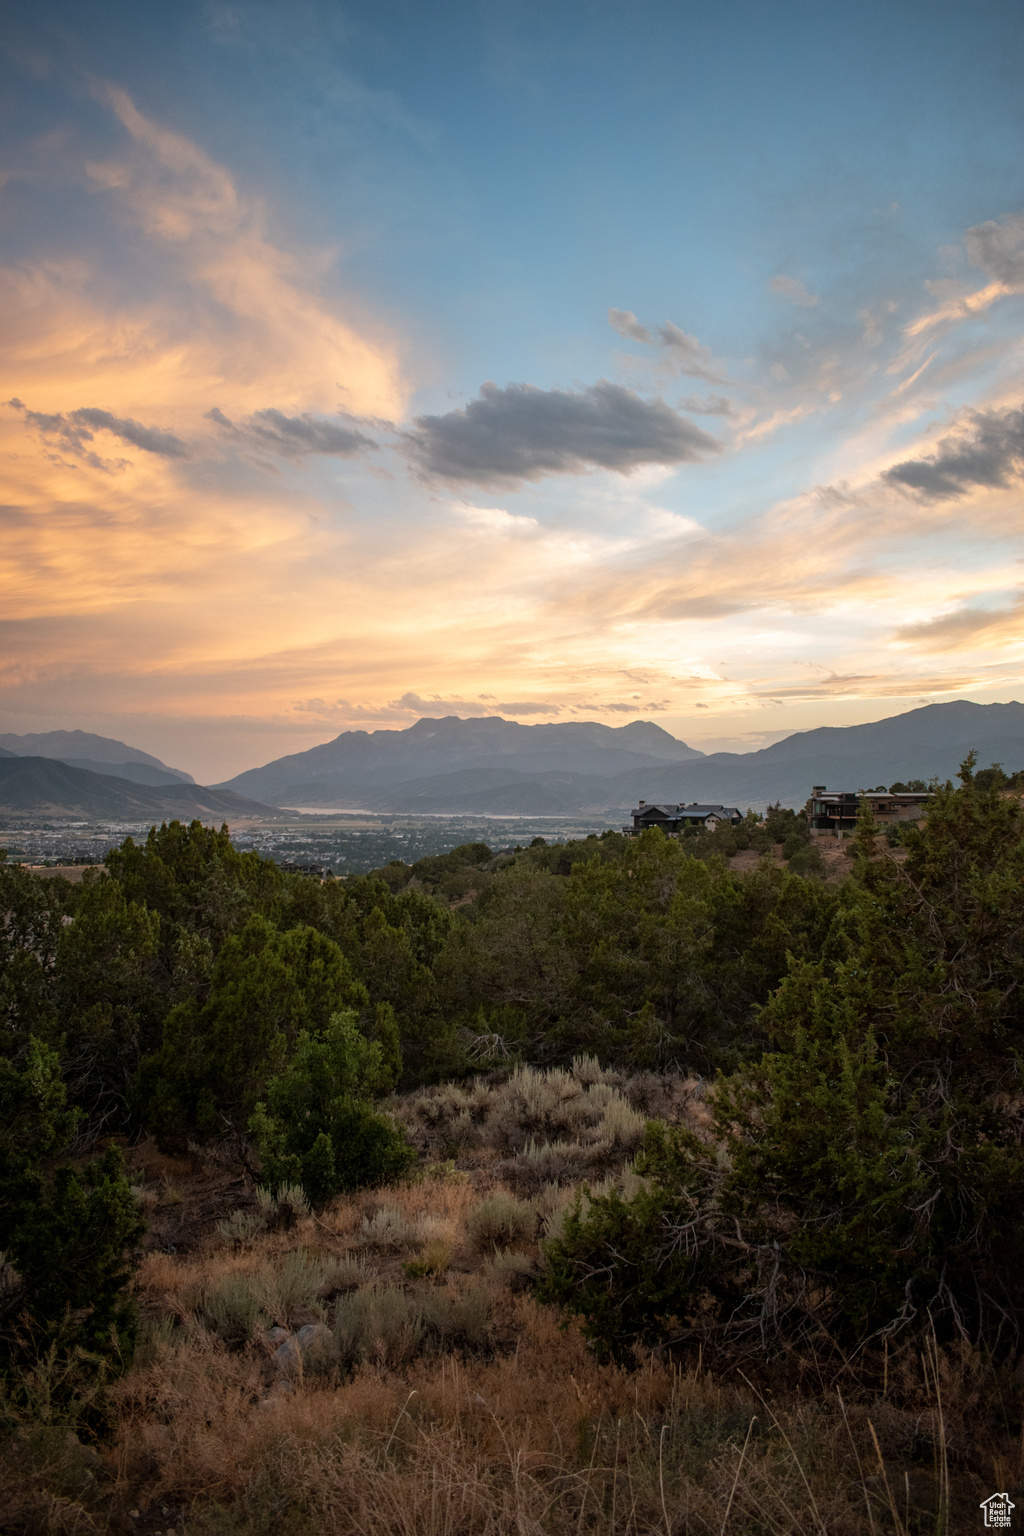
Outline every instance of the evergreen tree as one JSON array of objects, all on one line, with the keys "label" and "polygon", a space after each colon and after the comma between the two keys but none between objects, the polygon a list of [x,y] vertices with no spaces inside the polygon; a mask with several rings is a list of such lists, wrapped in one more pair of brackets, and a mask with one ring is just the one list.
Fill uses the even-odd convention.
[{"label": "evergreen tree", "polygon": [[136,1094],[141,1114],[165,1139],[195,1129],[209,1136],[243,1130],[270,1077],[282,1069],[303,1031],[324,1027],[338,1008],[365,1006],[366,993],[335,943],[313,929],[299,926],[280,933],[264,917],[252,916],[238,933],[226,939],[215,961],[206,1003],[193,996],[172,1008],[166,1019],[162,1049],[142,1066]]},{"label": "evergreen tree", "polygon": [[63,1161],[81,1123],[80,1112],[68,1109],[56,1051],[32,1038],[18,1060],[0,1057],[0,1225],[4,1247],[0,1305],[0,1367],[16,1393],[18,1369],[47,1354],[68,1365],[77,1360],[81,1369],[127,1360],[135,1333],[135,1314],[127,1291],[131,1252],[143,1232],[119,1152],[110,1150],[78,1172]]},{"label": "evergreen tree", "polygon": [[288,1065],[267,1084],[266,1100],[257,1105],[249,1126],[257,1140],[264,1181],[273,1191],[286,1183],[300,1184],[313,1204],[322,1204],[342,1191],[392,1182],[405,1174],[415,1156],[400,1129],[391,1120],[375,1112],[370,1100],[386,1076],[380,1045],[363,1037],[352,1014],[338,1013],[321,1031],[302,1033]]}]

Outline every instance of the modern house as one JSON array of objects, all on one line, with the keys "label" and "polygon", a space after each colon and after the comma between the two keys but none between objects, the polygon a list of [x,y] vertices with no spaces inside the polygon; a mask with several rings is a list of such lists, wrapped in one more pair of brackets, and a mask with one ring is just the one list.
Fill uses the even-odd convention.
[{"label": "modern house", "polygon": [[660,827],[667,835],[678,835],[687,827],[704,827],[711,831],[722,821],[736,825],[743,819],[738,808],[719,805],[695,803],[651,803],[641,800],[636,809],[631,812],[633,826],[622,830],[629,835],[635,835],[649,827]]},{"label": "modern house", "polygon": [[861,802],[865,803],[874,819],[881,824],[917,820],[931,796],[929,792],[907,792],[891,793],[885,790],[830,792],[823,786],[814,786],[811,793],[810,810],[810,829],[818,833],[839,833],[856,829]]},{"label": "modern house", "polygon": [[280,860],[277,866],[286,873],[298,874],[321,880],[331,878],[333,874],[330,866],[313,863],[298,863],[287,860]]}]

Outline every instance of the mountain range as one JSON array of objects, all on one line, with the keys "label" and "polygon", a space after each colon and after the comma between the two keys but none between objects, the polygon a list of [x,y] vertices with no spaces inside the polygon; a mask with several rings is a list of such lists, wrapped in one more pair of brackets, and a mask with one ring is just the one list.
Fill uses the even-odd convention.
[{"label": "mountain range", "polygon": [[163,785],[173,782],[195,783],[193,777],[183,770],[169,767],[157,758],[119,741],[78,730],[58,730],[24,735],[0,734],[0,754],[56,760],[77,768],[146,785]]},{"label": "mountain range", "polygon": [[292,807],[433,813],[617,816],[639,800],[698,801],[760,807],[774,800],[800,807],[815,783],[842,789],[869,788],[907,778],[953,777],[967,750],[977,749],[982,766],[997,760],[1012,770],[1024,763],[1024,705],[954,702],[930,705],[880,721],[849,727],[825,727],[798,733],[753,753],[701,753],[650,722],[636,721],[618,728],[592,723],[522,725],[495,717],[422,719],[406,730],[350,731],[325,744],[248,771],[218,786],[270,803]]},{"label": "mountain range", "polygon": [[1009,772],[1024,765],[1024,704],[986,704],[958,701],[923,707],[869,724],[802,731],[750,753],[702,753],[651,722],[635,721],[617,728],[593,722],[523,725],[497,717],[420,719],[405,730],[348,731],[317,747],[272,761],[210,788],[195,785],[190,775],[121,742],[79,731],[57,731],[28,736],[0,735],[0,812],[9,816],[93,817],[132,821],[173,817],[234,820],[278,814],[277,807],[397,813],[588,817],[619,821],[638,800],[680,802],[693,800],[760,809],[774,800],[795,807],[804,804],[814,784],[853,791],[911,778],[953,777],[967,750],[976,749],[981,766],[1000,761]]}]

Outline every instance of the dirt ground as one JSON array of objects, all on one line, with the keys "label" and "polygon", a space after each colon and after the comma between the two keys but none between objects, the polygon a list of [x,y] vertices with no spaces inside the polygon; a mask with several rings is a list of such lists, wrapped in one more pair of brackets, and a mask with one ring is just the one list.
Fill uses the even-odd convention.
[{"label": "dirt ground", "polygon": [[105,875],[106,871],[103,866],[87,865],[59,865],[55,866],[39,865],[22,865],[27,872],[43,878],[60,877],[72,883],[80,883],[83,879],[86,869],[93,868],[98,870],[99,874]]},{"label": "dirt ground", "polygon": [[[829,883],[840,883],[851,871],[852,863],[848,853],[850,841],[839,842],[830,836],[816,837],[813,844],[825,863],[824,879]],[[739,872],[755,869],[761,856],[753,849],[747,849],[733,855],[729,861],[730,870]],[[777,844],[772,847],[771,856],[774,863],[782,865],[782,844]],[[892,850],[886,849],[886,854],[900,862],[906,855],[904,849],[899,848]]]}]

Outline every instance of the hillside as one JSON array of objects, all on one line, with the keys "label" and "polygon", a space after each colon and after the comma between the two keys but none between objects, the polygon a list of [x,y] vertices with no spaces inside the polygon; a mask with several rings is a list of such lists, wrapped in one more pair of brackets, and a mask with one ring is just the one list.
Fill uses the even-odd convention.
[{"label": "hillside", "polygon": [[71,766],[148,785],[156,785],[174,782],[194,783],[192,776],[183,770],[170,767],[157,758],[117,740],[78,730],[56,730],[19,736],[11,733],[0,733],[0,755],[46,758],[63,762]]},{"label": "hillside", "polygon": [[0,761],[0,810],[6,817],[99,818],[129,821],[172,818],[205,820],[274,814],[270,808],[227,791],[208,790],[200,786],[168,784],[152,787],[134,784],[120,777],[99,774],[44,757],[4,756]]},{"label": "hillside", "polygon": [[1019,1153],[1019,1003],[1024,967],[1014,902],[1024,863],[1022,803],[976,783],[945,791],[909,847],[861,839],[856,860],[831,847],[844,878],[828,880],[808,831],[791,811],[679,841],[607,834],[493,855],[483,842],[322,886],[238,850],[225,832],[163,827],[108,854],[106,879],[73,884],[0,862],[6,1033],[4,1109],[5,1308],[0,1354],[7,1423],[0,1439],[0,1528],[11,1536],[133,1531],[145,1536],[428,1536],[583,1536],[790,1536],[908,1536],[979,1529],[974,1514],[1020,1453],[1019,1340],[1024,1319],[1024,1174]]}]

